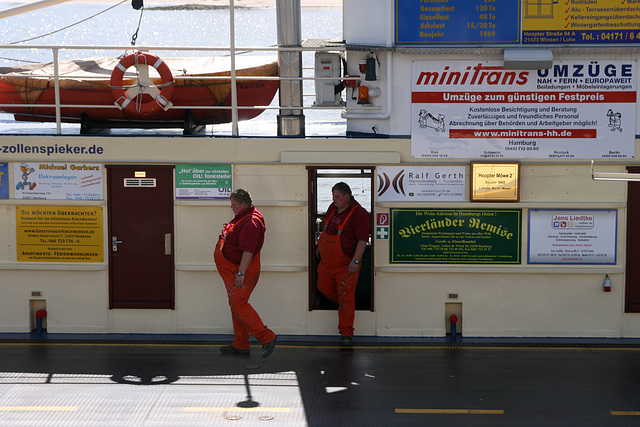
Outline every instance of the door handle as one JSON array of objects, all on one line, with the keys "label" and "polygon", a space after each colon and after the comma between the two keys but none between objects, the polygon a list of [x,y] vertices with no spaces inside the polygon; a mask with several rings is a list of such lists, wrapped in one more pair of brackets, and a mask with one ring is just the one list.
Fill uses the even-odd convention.
[{"label": "door handle", "polygon": [[118,244],[120,244],[124,242],[122,241],[117,239],[117,236],[112,236],[111,240],[112,246],[112,250],[113,252],[117,252],[118,250]]},{"label": "door handle", "polygon": [[166,233],[165,236],[165,255],[171,255],[172,253],[172,234],[170,233]]}]

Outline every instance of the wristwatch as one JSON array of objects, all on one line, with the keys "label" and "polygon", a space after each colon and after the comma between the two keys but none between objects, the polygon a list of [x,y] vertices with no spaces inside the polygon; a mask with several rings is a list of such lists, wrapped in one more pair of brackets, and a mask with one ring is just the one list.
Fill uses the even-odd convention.
[{"label": "wristwatch", "polygon": [[361,262],[357,259],[353,259],[353,261],[356,265],[360,263]]},{"label": "wristwatch", "polygon": [[238,271],[236,276],[244,276],[244,273],[242,271]]}]

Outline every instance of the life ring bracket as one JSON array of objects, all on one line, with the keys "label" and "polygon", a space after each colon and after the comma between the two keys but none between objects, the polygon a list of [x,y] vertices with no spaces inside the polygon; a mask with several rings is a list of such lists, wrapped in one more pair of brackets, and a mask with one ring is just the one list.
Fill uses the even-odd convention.
[{"label": "life ring bracket", "polygon": [[[111,75],[110,84],[111,90],[115,100],[114,104],[120,109],[145,116],[156,112],[160,109],[167,110],[173,105],[170,100],[173,92],[174,82],[172,74],[167,64],[157,56],[147,52],[134,52],[122,58],[114,68]],[[124,86],[125,73],[132,65],[137,69],[136,81],[134,85]],[[160,84],[154,84],[149,77],[149,67],[156,69],[160,77]],[[143,95],[148,95],[153,99],[143,102]]]}]

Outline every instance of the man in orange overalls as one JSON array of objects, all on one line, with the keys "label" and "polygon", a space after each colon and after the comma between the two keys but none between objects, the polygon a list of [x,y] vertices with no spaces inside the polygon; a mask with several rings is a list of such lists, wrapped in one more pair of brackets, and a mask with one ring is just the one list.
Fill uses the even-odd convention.
[{"label": "man in orange overalls", "polygon": [[276,334],[265,326],[255,309],[248,302],[251,294],[258,281],[260,273],[260,251],[263,245],[266,228],[263,215],[253,205],[249,192],[243,189],[238,189],[230,195],[231,207],[235,215],[231,223],[225,224],[215,249],[214,258],[217,269],[225,284],[232,316],[234,331],[234,339],[232,344],[219,348],[223,354],[250,354],[249,336],[253,335],[262,345],[262,357],[268,357],[274,351],[276,343]]},{"label": "man in orange overalls", "polygon": [[370,236],[370,221],[368,212],[354,199],[349,185],[343,182],[339,182],[332,187],[332,194],[333,202],[327,210],[324,221],[324,229],[318,240],[318,253],[321,259],[318,269],[317,289],[332,301],[338,303],[339,322],[338,327],[341,336],[340,345],[345,346],[351,346],[353,341],[355,312],[355,293],[363,254]]}]

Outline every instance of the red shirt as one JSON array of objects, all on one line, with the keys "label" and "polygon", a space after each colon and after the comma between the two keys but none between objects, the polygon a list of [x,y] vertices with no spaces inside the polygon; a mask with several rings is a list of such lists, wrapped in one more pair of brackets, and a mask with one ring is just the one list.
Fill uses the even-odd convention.
[{"label": "red shirt", "polygon": [[255,255],[260,251],[263,245],[266,227],[263,215],[254,206],[250,206],[235,216],[233,220],[225,227],[226,231],[226,236],[225,243],[222,249],[222,253],[227,260],[235,264],[240,264],[242,253],[246,251]]},{"label": "red shirt", "polygon": [[325,227],[327,234],[333,235],[337,235],[339,225],[343,223],[351,211],[354,213],[350,216],[345,224],[341,234],[341,246],[345,256],[350,257],[354,256],[358,241],[361,240],[368,242],[370,234],[370,220],[368,212],[353,198],[350,204],[342,213],[338,214],[337,213],[334,203],[329,206],[325,218],[331,215],[328,223]]}]

